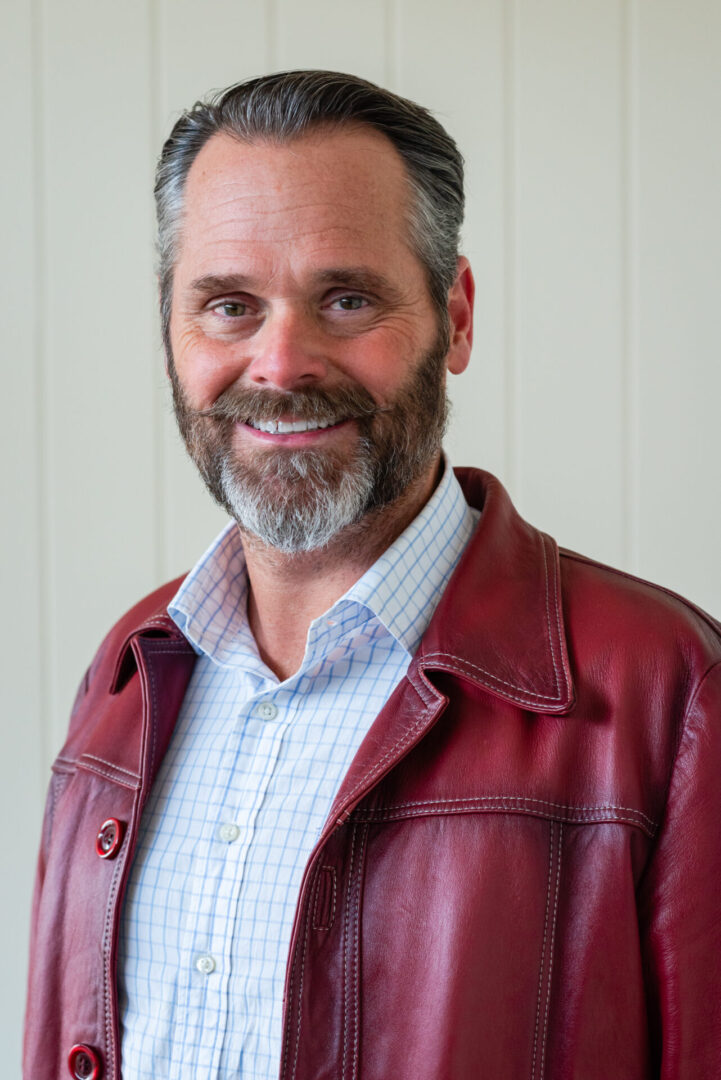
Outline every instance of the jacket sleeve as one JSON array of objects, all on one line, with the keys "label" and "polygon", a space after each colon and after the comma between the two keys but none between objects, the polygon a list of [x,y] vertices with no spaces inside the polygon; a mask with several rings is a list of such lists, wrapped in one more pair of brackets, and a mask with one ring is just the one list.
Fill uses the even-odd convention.
[{"label": "jacket sleeve", "polygon": [[721,661],[708,670],[690,699],[670,779],[665,816],[653,856],[639,888],[640,927],[648,988],[649,1026],[654,1066],[652,1075],[663,1080],[716,1080],[721,1074]]}]

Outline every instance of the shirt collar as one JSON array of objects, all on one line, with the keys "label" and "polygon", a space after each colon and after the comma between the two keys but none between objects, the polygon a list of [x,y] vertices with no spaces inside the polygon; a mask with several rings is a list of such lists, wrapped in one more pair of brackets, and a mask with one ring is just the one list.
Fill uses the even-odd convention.
[{"label": "shirt collar", "polygon": [[415,653],[449,579],[463,552],[480,515],[467,504],[450,464],[445,460],[442,478],[430,499],[406,529],[337,603],[334,607],[349,602],[361,603],[376,616],[411,657]]},{"label": "shirt collar", "polygon": [[[480,514],[467,504],[450,464],[444,459],[444,473],[432,496],[408,527],[365,573],[322,617],[324,638],[330,643],[338,635],[326,632],[328,627],[344,634],[375,616],[411,657],[415,653],[440,598],[470,538]],[[243,655],[258,658],[257,647],[247,620],[247,574],[240,535],[235,522],[230,522],[187,575],[168,607],[168,613],[198,654],[204,653],[220,664],[235,665]],[[314,620],[308,638],[318,640],[321,620]]]}]

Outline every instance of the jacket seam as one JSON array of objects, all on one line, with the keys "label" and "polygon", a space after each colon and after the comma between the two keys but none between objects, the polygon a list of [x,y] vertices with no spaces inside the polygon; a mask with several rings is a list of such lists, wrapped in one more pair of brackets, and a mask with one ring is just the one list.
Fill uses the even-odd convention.
[{"label": "jacket seam", "polygon": [[[313,914],[312,929],[317,930],[328,930],[332,928],[335,919],[336,907],[336,868],[327,864],[319,867],[313,894]],[[318,910],[321,886],[324,874],[329,876],[325,878],[329,883],[331,899],[331,909],[325,922],[320,917],[323,913]]]},{"label": "jacket seam", "polygon": [[551,823],[549,834],[549,849],[548,866],[547,887],[542,944],[538,978],[536,1017],[535,1021],[531,1080],[536,1080],[536,1065],[538,1050],[538,1036],[539,1032],[546,950],[548,935],[548,926],[550,907],[551,888],[553,865],[553,852],[555,832],[555,823]]},{"label": "jacket seam", "polygon": [[[344,1005],[342,1079],[357,1080],[359,1051],[359,1014],[360,1002],[359,979],[359,946],[361,882],[367,833],[367,824],[361,827],[356,869],[356,836],[359,826],[355,825],[352,833],[350,861],[346,894],[344,963],[343,994]],[[352,935],[351,940],[351,920],[353,920]]]},{"label": "jacket seam", "polygon": [[549,948],[549,959],[547,981],[545,1014],[542,1046],[541,1051],[539,1080],[543,1080],[545,1072],[545,1060],[547,1044],[548,1025],[550,1010],[555,947],[555,933],[557,922],[558,903],[559,899],[562,852],[563,825],[559,823],[557,847],[557,860],[553,917],[551,921],[551,938]]},{"label": "jacket seam", "polygon": [[[397,751],[403,749],[425,722],[435,703],[434,699],[430,695],[427,699],[413,680],[408,676],[410,684],[425,706],[418,717],[388,750],[364,775],[354,786],[346,797],[346,803],[351,801],[355,795],[369,780],[373,780],[382,772],[387,760],[395,755]],[[347,819],[349,815],[345,814],[338,820],[341,822]]]},{"label": "jacket seam", "polygon": [[561,693],[558,669],[556,661],[551,623],[549,589],[549,573],[545,539],[543,535],[539,533],[544,565],[545,587],[545,598],[547,623],[548,641],[554,673],[555,686],[556,690],[556,699],[560,699]]},{"label": "jacket seam", "polygon": [[419,806],[433,806],[485,802],[491,802],[504,800],[526,802],[571,811],[590,812],[616,810],[641,817],[652,828],[657,827],[657,823],[639,810],[615,804],[594,804],[582,805],[558,803],[548,800],[505,793],[491,796],[479,796],[463,798],[447,799],[410,800],[405,802],[370,808],[369,812],[381,811],[383,812]]},{"label": "jacket seam", "polygon": [[[667,776],[664,798],[664,811],[660,819],[658,829],[660,830],[662,822],[667,818],[671,786],[686,732],[690,714],[694,707],[704,685],[716,670],[721,670],[721,659],[710,664],[699,679],[698,683],[688,699],[679,728],[677,742]],[[647,870],[653,857],[653,852],[646,865]],[[639,888],[643,882],[639,881]]]},{"label": "jacket seam", "polygon": [[343,1049],[341,1078],[345,1080],[346,1076],[348,1029],[348,965],[350,908],[351,893],[355,855],[355,848],[358,826],[354,826],[351,835],[351,847],[349,860],[348,881],[346,892],[346,907],[344,921],[344,945],[343,968]]},{"label": "jacket seam", "polygon": [[[300,966],[300,975],[298,991],[296,1028],[296,1035],[292,1073],[292,1080],[296,1077],[301,1034],[303,987],[305,964],[311,917],[310,895],[306,898],[305,927],[302,956]],[[294,961],[289,990],[289,995],[292,1001],[293,988],[295,976],[295,957]]]},{"label": "jacket seam", "polygon": [[402,810],[389,812],[379,808],[360,808],[351,815],[351,819],[357,821],[378,822],[399,820],[430,816],[446,816],[476,811],[489,813],[496,812],[518,813],[561,823],[583,825],[608,823],[613,824],[626,824],[638,828],[653,840],[659,827],[655,824],[649,825],[635,817],[617,813],[606,813],[601,809],[574,814],[564,814],[540,807],[521,806],[509,799],[466,804],[462,806],[435,806],[416,808],[410,808],[408,813]]},{"label": "jacket seam", "polygon": [[56,773],[56,775],[50,789],[50,796],[49,819],[46,823],[43,832],[43,836],[42,845],[45,852],[48,850],[58,802],[61,795],[68,783],[72,774],[71,772]]},{"label": "jacket seam", "polygon": [[470,669],[481,674],[500,686],[518,691],[523,697],[518,697],[511,694],[506,694],[510,699],[520,704],[525,704],[530,700],[553,703],[563,701],[563,696],[558,692],[554,695],[546,695],[512,683],[495,675],[471,661],[446,652],[437,651],[435,652],[422,654],[420,658],[421,663],[434,659],[442,659],[453,662],[458,665],[458,669],[450,668],[452,672],[462,675],[470,673],[466,669]]},{"label": "jacket seam", "polygon": [[704,622],[721,640],[721,624],[711,615],[682,595],[665,586],[604,563],[568,549],[559,547],[559,555],[572,561],[589,566],[625,579],[632,582],[646,586],[677,601],[687,610],[692,612]]},{"label": "jacket seam", "polygon": [[138,774],[128,769],[124,768],[96,755],[86,753],[82,753],[80,760],[81,762],[94,761],[107,766],[113,770],[126,775],[131,779],[136,781],[140,779]]},{"label": "jacket seam", "polygon": [[368,826],[364,824],[361,839],[361,846],[359,855],[358,878],[356,892],[355,930],[354,951],[354,979],[355,999],[354,1022],[354,1051],[352,1080],[357,1080],[358,1076],[360,1039],[360,1013],[361,991],[360,980],[361,976],[360,967],[361,960],[360,941],[362,890],[362,882],[365,863],[365,854],[368,830]]},{"label": "jacket seam", "polygon": [[94,773],[131,790],[137,790],[140,785],[140,781],[138,777],[133,782],[121,775],[117,775],[117,773],[101,767],[85,760],[82,757],[77,763],[78,768],[82,768],[86,771]]},{"label": "jacket seam", "polygon": [[[156,735],[158,711],[157,704],[156,681],[151,656],[149,656],[146,663],[150,683],[152,700],[152,710],[150,718],[151,735],[150,746],[150,756],[147,768],[150,775],[153,775],[156,749]],[[161,647],[153,650],[152,657],[160,652],[175,651]]]},{"label": "jacket seam", "polygon": [[78,764],[77,759],[66,758],[61,755],[58,755],[52,765],[52,771],[58,774],[71,774],[75,772]]},{"label": "jacket seam", "polygon": [[115,922],[114,914],[115,900],[119,882],[125,860],[120,858],[115,865],[109,894],[106,909],[103,956],[103,968],[104,972],[103,989],[103,997],[106,1043],[108,1062],[108,1078],[115,1076],[115,1043],[113,1027],[112,1004],[114,997],[114,989],[111,968],[111,957],[113,933]]}]

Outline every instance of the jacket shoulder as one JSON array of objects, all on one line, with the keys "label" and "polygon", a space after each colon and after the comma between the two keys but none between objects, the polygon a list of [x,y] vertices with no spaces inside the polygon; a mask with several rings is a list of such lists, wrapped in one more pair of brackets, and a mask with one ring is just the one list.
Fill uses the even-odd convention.
[{"label": "jacket shoulder", "polygon": [[116,621],[104,638],[89,668],[89,676],[93,673],[103,658],[110,654],[114,656],[123,649],[130,638],[135,634],[141,631],[151,634],[155,632],[180,637],[180,632],[167,613],[167,606],[179,588],[186,575],[180,576],[160,586],[137,602]]},{"label": "jacket shoulder", "polygon": [[162,585],[139,600],[114,623],[101,642],[88,668],[80,682],[72,709],[67,742],[60,756],[64,755],[75,741],[80,728],[87,726],[86,710],[82,707],[90,698],[103,699],[120,689],[126,677],[125,667],[131,639],[138,633],[149,636],[165,636],[181,641],[185,640],[175,624],[167,613],[167,607],[186,575],[180,576]]},{"label": "jacket shoulder", "polygon": [[606,637],[637,655],[641,652],[661,654],[666,650],[679,651],[704,670],[721,660],[721,622],[696,604],[670,589],[565,548],[559,548],[565,614],[571,628],[583,617],[584,623],[589,623],[601,640]]},{"label": "jacket shoulder", "polygon": [[186,575],[183,574],[176,578],[163,584],[139,600],[120,617],[112,627],[103,642],[116,638],[124,640],[128,635],[147,625],[151,625],[156,620],[161,620],[164,627],[168,622],[167,607],[182,583]]}]

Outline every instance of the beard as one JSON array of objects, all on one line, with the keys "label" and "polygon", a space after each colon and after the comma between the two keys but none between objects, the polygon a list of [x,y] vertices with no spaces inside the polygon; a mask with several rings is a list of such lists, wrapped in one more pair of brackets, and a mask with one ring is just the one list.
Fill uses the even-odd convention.
[{"label": "beard", "polygon": [[[344,529],[371,521],[380,511],[396,502],[432,465],[440,451],[448,414],[448,401],[445,388],[445,334],[440,333],[432,349],[421,356],[404,385],[387,405],[379,407],[368,391],[354,381],[328,390],[318,386],[292,392],[231,386],[207,410],[195,410],[189,405],[170,354],[168,360],[175,415],[183,441],[213,498],[236,520],[242,532],[252,533],[268,546],[288,554],[323,549]],[[358,431],[353,448],[300,449],[261,445],[245,453],[232,445],[235,424],[273,421],[285,416],[329,426],[352,418]]]}]

